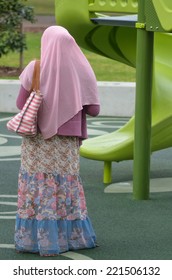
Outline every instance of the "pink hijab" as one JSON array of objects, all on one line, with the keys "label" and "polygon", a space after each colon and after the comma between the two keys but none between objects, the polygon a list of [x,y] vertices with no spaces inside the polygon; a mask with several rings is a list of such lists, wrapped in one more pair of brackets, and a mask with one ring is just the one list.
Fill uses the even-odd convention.
[{"label": "pink hijab", "polygon": [[[45,140],[53,136],[57,133],[58,128],[75,116],[78,112],[82,110],[84,105],[98,105],[99,103],[97,85],[96,79],[93,71],[89,63],[73,38],[66,29],[60,26],[51,26],[44,31],[41,40],[41,62],[40,85],[40,89],[43,95],[43,100],[38,115],[38,126]],[[22,84],[26,90],[30,90],[34,65],[34,61],[31,61],[19,77]]]}]

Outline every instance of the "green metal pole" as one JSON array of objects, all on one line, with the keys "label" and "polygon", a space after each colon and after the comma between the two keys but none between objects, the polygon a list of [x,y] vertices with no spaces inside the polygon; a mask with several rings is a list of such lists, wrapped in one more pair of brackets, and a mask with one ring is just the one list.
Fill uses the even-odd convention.
[{"label": "green metal pole", "polygon": [[112,170],[111,172],[112,168],[112,162],[108,161],[105,161],[104,164],[104,175],[103,182],[106,183],[111,183],[112,179],[112,174],[111,176]]},{"label": "green metal pole", "polygon": [[136,66],[136,95],[135,118],[135,132],[134,155],[134,164],[133,187],[133,195],[134,199],[143,200],[149,198],[149,192],[150,170],[150,153],[151,131],[151,115],[152,79],[153,57],[153,44],[154,32],[147,32],[143,25],[146,21],[144,12],[145,6],[145,0],[138,0],[138,5],[137,43]]}]

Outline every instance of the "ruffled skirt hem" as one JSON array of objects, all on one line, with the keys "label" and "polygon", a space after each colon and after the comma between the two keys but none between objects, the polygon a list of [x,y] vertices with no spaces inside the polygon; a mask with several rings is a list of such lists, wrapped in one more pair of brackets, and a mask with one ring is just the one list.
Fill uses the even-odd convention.
[{"label": "ruffled skirt hem", "polygon": [[57,255],[68,251],[72,251],[81,249],[92,248],[96,247],[96,237],[90,221],[89,217],[83,220],[46,220],[26,219],[22,219],[18,215],[16,219],[15,242],[15,247],[18,252],[38,253],[42,256],[53,255]]}]

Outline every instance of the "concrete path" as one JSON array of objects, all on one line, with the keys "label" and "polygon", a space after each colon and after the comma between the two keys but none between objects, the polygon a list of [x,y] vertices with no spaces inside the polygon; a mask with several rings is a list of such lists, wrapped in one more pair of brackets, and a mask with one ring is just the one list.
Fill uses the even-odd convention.
[{"label": "concrete path", "polygon": [[45,29],[49,26],[53,25],[57,25],[56,24],[55,16],[36,16],[36,21],[37,22],[33,23],[26,21],[24,21],[23,24],[24,32],[30,31],[33,32],[37,31],[41,31]]}]

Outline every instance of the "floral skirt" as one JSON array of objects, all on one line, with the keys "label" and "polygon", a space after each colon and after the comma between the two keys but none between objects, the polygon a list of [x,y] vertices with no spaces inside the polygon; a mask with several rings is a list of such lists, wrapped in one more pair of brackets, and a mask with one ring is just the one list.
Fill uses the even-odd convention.
[{"label": "floral skirt", "polygon": [[95,234],[88,216],[83,187],[81,179],[79,175],[79,139],[76,137],[55,136],[45,141],[39,133],[35,138],[25,137],[23,139],[21,149],[21,167],[19,173],[18,196],[18,208],[16,220],[15,235],[15,246],[17,251],[26,252],[39,253],[41,256],[46,255],[52,255],[62,253],[71,250],[96,247],[96,239]]}]

